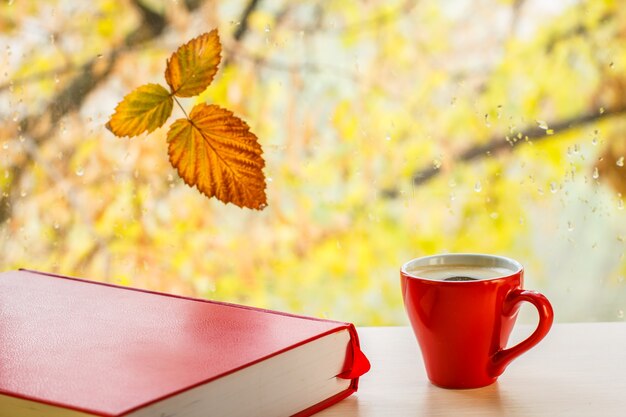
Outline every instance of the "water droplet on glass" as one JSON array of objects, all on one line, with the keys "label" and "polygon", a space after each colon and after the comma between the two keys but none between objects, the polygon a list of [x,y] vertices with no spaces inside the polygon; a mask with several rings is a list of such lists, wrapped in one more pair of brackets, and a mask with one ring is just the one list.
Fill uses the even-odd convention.
[{"label": "water droplet on glass", "polygon": [[555,182],[551,182],[550,185],[550,190],[553,194],[557,192],[558,191],[558,187],[556,183]]},{"label": "water droplet on glass", "polygon": [[568,221],[567,224],[567,230],[571,232],[572,231],[574,230],[574,227],[571,221]]},{"label": "water droplet on glass", "polygon": [[542,130],[547,130],[549,128],[546,122],[542,120],[536,120],[537,123],[539,128],[544,129]]},{"label": "water droplet on glass", "polygon": [[389,133],[388,132],[385,136],[385,140],[390,141],[391,139],[391,137]]},{"label": "water droplet on glass", "polygon": [[480,181],[477,181],[474,187],[474,191],[477,192],[481,192],[482,190],[482,186]]},{"label": "water droplet on glass", "polygon": [[624,311],[621,309],[619,309],[617,313],[617,317],[620,319],[623,319],[624,317]]},{"label": "water droplet on glass", "polygon": [[575,144],[573,150],[574,153],[577,154],[580,152],[580,146],[579,144]]},{"label": "water droplet on glass", "polygon": [[171,182],[175,179],[174,178],[172,174],[168,174],[167,178],[169,182]]},{"label": "water droplet on glass", "polygon": [[6,142],[2,144],[2,149],[7,150],[9,148],[9,144]]},{"label": "water droplet on glass", "polygon": [[623,210],[624,208],[624,204],[622,199],[619,199],[617,205],[618,210]]},{"label": "water droplet on glass", "polygon": [[491,125],[489,121],[489,114],[486,113],[484,116],[485,125],[488,127],[491,127]]},{"label": "water droplet on glass", "polygon": [[55,36],[54,34],[50,34],[49,37],[51,45],[52,44],[56,43],[55,42]]},{"label": "water droplet on glass", "polygon": [[449,198],[451,202],[455,200],[456,198],[456,196],[454,192],[451,192],[449,196]]},{"label": "water droplet on glass", "polygon": [[499,215],[497,212],[494,212],[490,213],[490,218],[495,220],[496,219],[500,216]]},{"label": "water droplet on glass", "polygon": [[439,169],[440,168],[442,164],[440,160],[439,159],[435,159],[434,161],[433,159],[433,166],[435,169]]},{"label": "water droplet on glass", "polygon": [[54,81],[55,83],[59,83],[60,81],[59,76],[58,78],[58,74],[55,74],[54,77]]},{"label": "water droplet on glass", "polygon": [[59,223],[55,222],[53,226],[54,229],[58,230],[60,226]]},{"label": "water droplet on glass", "polygon": [[597,167],[595,167],[592,175],[593,179],[596,179],[596,181],[599,177],[599,171]]},{"label": "water droplet on glass", "polygon": [[84,168],[80,167],[78,167],[75,172],[76,175],[80,177],[82,177],[84,174]]},{"label": "water droplet on glass", "polygon": [[617,166],[622,167],[624,166],[624,158],[623,156],[618,159],[617,158],[616,164]]},{"label": "water droplet on glass", "polygon": [[21,198],[22,197],[26,197],[27,196],[27,192],[22,190],[20,193]]},{"label": "water droplet on glass", "polygon": [[604,107],[600,107],[599,109],[599,113],[602,114],[605,112],[605,108]]},{"label": "water droplet on glass", "polygon": [[273,178],[271,177],[267,177],[267,182],[269,183],[273,182]]},{"label": "water droplet on glass", "polygon": [[457,185],[455,180],[454,179],[450,179],[448,182],[448,186],[452,188],[456,187],[456,185]]},{"label": "water droplet on glass", "polygon": [[97,59],[101,59],[103,56],[103,54],[97,54]]},{"label": "water droplet on glass", "polygon": [[271,29],[270,30],[270,26],[268,23],[265,27],[265,32],[268,33],[269,33]]},{"label": "water droplet on glass", "polygon": [[614,68],[614,62],[610,62],[609,64],[609,68],[612,68],[610,69]]},{"label": "water droplet on glass", "polygon": [[10,174],[8,170],[5,170],[4,173],[4,178],[7,179],[9,178]]}]

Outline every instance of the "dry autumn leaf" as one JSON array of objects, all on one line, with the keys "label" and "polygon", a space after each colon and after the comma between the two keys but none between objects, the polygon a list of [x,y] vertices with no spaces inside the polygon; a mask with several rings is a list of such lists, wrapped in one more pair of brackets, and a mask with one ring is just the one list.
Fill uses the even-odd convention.
[{"label": "dry autumn leaf", "polygon": [[148,84],[139,87],[127,95],[118,105],[107,126],[115,135],[120,137],[127,136],[132,137],[140,134],[145,131],[150,132],[162,126],[171,114],[173,106],[173,100],[169,91],[164,87],[158,84]]},{"label": "dry autumn leaf", "polygon": [[167,135],[169,159],[187,185],[195,186],[208,197],[215,197],[226,203],[231,202],[240,207],[260,209],[266,207],[265,178],[262,169],[265,163],[262,157],[262,150],[255,135],[249,131],[248,125],[242,120],[234,116],[232,112],[214,105],[198,104],[192,110],[188,119],[180,119],[173,123]]},{"label": "dry autumn leaf", "polygon": [[212,30],[211,32],[198,36],[180,47],[170,58],[167,62],[165,73],[165,78],[172,91],[172,94],[181,97],[190,97],[198,94],[204,91],[212,81],[217,71],[220,60],[221,47],[218,35],[217,30]]}]

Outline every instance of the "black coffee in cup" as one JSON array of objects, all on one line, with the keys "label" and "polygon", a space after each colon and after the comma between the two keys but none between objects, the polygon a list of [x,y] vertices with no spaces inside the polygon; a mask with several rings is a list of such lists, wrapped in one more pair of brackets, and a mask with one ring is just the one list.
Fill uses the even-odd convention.
[{"label": "black coffee in cup", "polygon": [[463,265],[423,265],[407,269],[407,273],[414,276],[422,278],[440,281],[454,281],[458,282],[465,281],[471,281],[496,278],[510,275],[515,272],[509,269],[503,267],[489,266]]}]

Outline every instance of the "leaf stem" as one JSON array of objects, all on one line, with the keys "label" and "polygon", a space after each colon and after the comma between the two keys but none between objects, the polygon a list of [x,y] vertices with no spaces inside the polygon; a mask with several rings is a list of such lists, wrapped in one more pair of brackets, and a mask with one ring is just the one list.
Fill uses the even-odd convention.
[{"label": "leaf stem", "polygon": [[176,96],[172,96],[174,100],[180,108],[184,114],[187,119],[190,120],[190,119],[185,110],[178,100],[177,100]]}]

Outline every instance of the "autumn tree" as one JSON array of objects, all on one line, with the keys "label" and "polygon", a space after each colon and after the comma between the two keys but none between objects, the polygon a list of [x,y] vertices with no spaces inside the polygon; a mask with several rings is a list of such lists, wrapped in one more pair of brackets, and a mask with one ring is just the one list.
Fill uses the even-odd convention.
[{"label": "autumn tree", "polygon": [[[448,251],[496,252],[519,259],[527,268],[526,286],[543,291],[553,302],[561,320],[622,319],[625,299],[624,218],[625,169],[626,9],[617,2],[585,0],[566,5],[531,0],[450,2],[400,0],[356,2],[100,0],[82,5],[53,0],[34,3],[9,0],[0,6],[4,75],[0,74],[2,163],[0,215],[3,269],[26,267],[120,283],[375,324],[405,322],[397,280],[401,262],[425,254]],[[203,106],[218,106],[247,124],[264,150],[267,206],[261,213],[207,199],[186,184],[168,158],[168,131],[173,123],[181,131],[194,129],[188,121],[209,110]],[[171,122],[131,139],[117,137],[104,127],[118,104],[130,92],[143,85],[163,84],[165,103],[176,90],[164,74],[165,63],[181,45],[215,28],[219,34],[222,52],[219,67],[209,87],[173,106]]]}]

